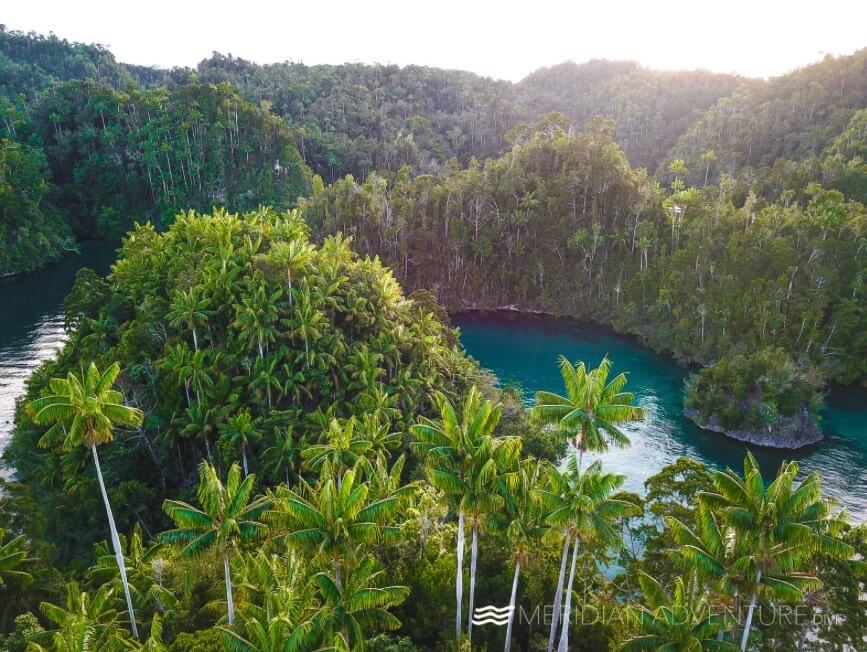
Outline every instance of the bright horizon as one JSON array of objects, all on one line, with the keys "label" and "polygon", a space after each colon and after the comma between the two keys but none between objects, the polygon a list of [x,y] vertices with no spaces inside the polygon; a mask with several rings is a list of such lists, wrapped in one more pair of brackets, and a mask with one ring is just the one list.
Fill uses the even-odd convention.
[{"label": "bright horizon", "polygon": [[826,54],[849,54],[867,45],[867,3],[859,6],[840,0],[826,0],[818,12],[814,3],[733,0],[724,6],[704,7],[683,0],[655,3],[611,2],[592,6],[566,5],[548,0],[517,3],[444,0],[428,6],[390,0],[331,4],[326,12],[316,3],[277,6],[260,0],[250,0],[242,5],[219,0],[205,5],[157,0],[127,12],[118,11],[118,3],[96,0],[62,4],[37,0],[5,6],[0,21],[10,30],[53,34],[71,41],[103,44],[120,62],[165,68],[195,65],[216,51],[264,64],[290,60],[312,65],[354,62],[428,66],[465,70],[486,76],[517,81],[536,69],[570,60],[580,63],[593,59],[634,60],[646,67],[665,70],[704,69],[753,77],[770,77],[816,62]]}]

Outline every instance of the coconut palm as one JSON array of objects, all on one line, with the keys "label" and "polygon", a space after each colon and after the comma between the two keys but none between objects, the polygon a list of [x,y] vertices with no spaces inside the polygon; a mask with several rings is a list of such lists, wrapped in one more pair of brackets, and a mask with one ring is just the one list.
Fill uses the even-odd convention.
[{"label": "coconut palm", "polygon": [[[562,614],[563,618],[558,650],[564,652],[568,649],[568,640],[572,593],[578,552],[580,547],[592,543],[600,544],[606,548],[622,546],[623,542],[617,525],[623,517],[640,515],[641,509],[633,503],[611,497],[623,484],[626,476],[603,471],[600,460],[595,462],[582,472],[578,468],[578,459],[570,457],[564,474],[552,468],[549,474],[549,486],[539,493],[541,502],[549,511],[546,521],[549,525],[567,530],[567,535],[574,541],[568,583],[566,589]],[[556,610],[553,618],[557,619],[560,614]]]},{"label": "coconut palm", "polygon": [[112,364],[101,373],[93,362],[80,376],[69,372],[66,378],[52,378],[47,393],[29,404],[29,410],[35,423],[42,425],[52,424],[38,443],[42,447],[60,446],[66,452],[80,446],[90,448],[109,524],[111,539],[122,582],[130,619],[130,625],[134,635],[138,639],[138,631],[128,585],[123,553],[100,466],[97,446],[113,442],[115,425],[140,426],[143,420],[142,411],[125,405],[123,395],[113,387],[121,368],[117,363]]},{"label": "coconut palm", "polygon": [[[431,484],[443,491],[455,506],[458,516],[456,591],[456,637],[460,639],[462,613],[464,536],[465,518],[470,517],[472,530],[469,615],[472,615],[479,526],[483,517],[493,513],[504,504],[497,474],[512,468],[520,452],[520,440],[513,438],[495,439],[492,434],[500,419],[501,409],[488,400],[483,400],[477,388],[473,386],[464,401],[460,420],[448,399],[441,394],[436,397],[441,418],[436,421],[423,417],[410,430],[417,440],[416,445],[427,455],[427,473]],[[471,638],[472,622],[470,617],[467,632]]]},{"label": "coconut palm", "polygon": [[769,592],[790,600],[802,599],[804,590],[816,588],[822,584],[818,579],[804,572],[812,558],[818,553],[839,559],[849,559],[854,553],[853,548],[838,538],[845,525],[845,516],[833,514],[833,502],[823,497],[819,475],[814,471],[797,485],[795,481],[799,468],[796,462],[783,462],[775,480],[766,486],[755,457],[749,452],[745,458],[743,478],[731,469],[714,472],[713,479],[716,492],[701,493],[699,497],[746,541],[747,552],[737,561],[736,570],[752,580],[750,600],[741,641],[741,649],[746,651],[758,592]]},{"label": "coconut palm", "polygon": [[337,472],[327,460],[323,465],[319,480],[315,488],[303,484],[298,491],[278,487],[274,509],[266,513],[265,518],[278,529],[287,531],[277,539],[300,544],[330,561],[333,567],[335,582],[340,586],[343,569],[353,562],[357,545],[394,541],[399,537],[400,527],[392,522],[404,499],[410,495],[413,487],[404,487],[386,496],[369,500],[370,486],[361,480],[361,472],[356,467],[342,472],[342,480],[338,483]]},{"label": "coconut palm", "polygon": [[305,571],[306,565],[293,555],[283,557],[260,550],[254,555],[242,555],[237,584],[239,591],[238,611],[240,615],[234,628],[221,628],[223,640],[227,650],[234,652],[285,652],[312,648],[312,638],[317,634],[311,625],[310,619],[315,612],[312,586]]},{"label": "coconut palm", "polygon": [[285,268],[288,287],[289,305],[293,306],[293,272],[297,273],[305,268],[313,258],[314,248],[308,243],[301,239],[293,239],[288,242],[278,242],[270,249],[269,256],[276,265]]},{"label": "coconut palm", "polygon": [[248,408],[229,418],[224,424],[221,424],[219,428],[222,434],[223,439],[234,447],[240,448],[242,459],[243,472],[245,477],[249,474],[247,454],[247,447],[251,444],[261,439],[261,434],[258,429],[257,425]]},{"label": "coconut palm", "polygon": [[274,330],[278,317],[277,303],[282,293],[278,290],[270,294],[267,293],[264,285],[260,285],[250,295],[243,298],[240,303],[234,306],[235,316],[232,326],[237,332],[239,340],[246,343],[248,347],[257,349],[259,359],[263,358],[268,344],[274,341],[275,337]]},{"label": "coconut palm", "polygon": [[25,535],[19,535],[6,542],[7,530],[0,528],[0,588],[12,583],[27,583],[32,579],[32,575],[25,570],[26,566],[35,560],[29,557]]},{"label": "coconut palm", "polygon": [[274,477],[284,477],[287,488],[291,488],[290,473],[297,473],[301,459],[301,452],[307,448],[307,439],[303,436],[295,439],[291,428],[274,430],[274,443],[262,452],[262,461],[265,471]]},{"label": "coconut palm", "polygon": [[606,356],[595,369],[588,371],[582,361],[573,365],[562,355],[558,363],[566,392],[565,397],[545,390],[537,392],[533,415],[543,423],[558,426],[562,434],[572,437],[580,471],[584,451],[604,452],[612,445],[624,447],[629,445],[629,439],[619,428],[621,424],[644,419],[644,409],[633,405],[633,393],[622,391],[627,381],[626,375],[622,373],[608,381],[611,363]]},{"label": "coconut palm", "polygon": [[519,578],[521,567],[526,565],[530,556],[548,530],[545,520],[546,515],[540,504],[538,495],[545,480],[545,465],[534,459],[530,458],[521,462],[514,489],[504,491],[505,513],[503,518],[498,519],[497,528],[505,534],[505,539],[512,548],[512,555],[515,565],[510,602],[509,616],[504,647],[505,652],[509,652],[511,645],[511,639]]},{"label": "coconut palm", "polygon": [[28,649],[37,652],[93,652],[104,650],[117,650],[132,649],[132,644],[119,626],[120,619],[118,611],[114,608],[115,598],[111,585],[103,585],[92,596],[88,593],[80,590],[78,584],[72,582],[66,585],[66,599],[63,606],[45,602],[40,604],[40,610],[48,621],[55,625],[56,629],[40,632],[31,636],[28,640]]},{"label": "coconut palm", "polygon": [[186,291],[180,290],[176,291],[166,317],[170,324],[177,328],[185,327],[191,331],[195,351],[199,351],[197,326],[205,324],[210,313],[208,309],[210,301],[208,297],[199,295],[195,287]]},{"label": "coconut palm", "polygon": [[681,577],[676,578],[673,595],[669,596],[655,579],[644,573],[639,573],[638,580],[644,595],[645,604],[633,606],[629,609],[630,618],[640,627],[641,634],[626,641],[619,648],[621,652],[637,652],[643,650],[663,650],[673,652],[736,651],[737,647],[731,643],[717,640],[716,635],[724,631],[731,623],[726,615],[713,614],[708,594],[703,589],[696,575],[692,575],[685,579]]},{"label": "coconut palm", "polygon": [[182,546],[181,551],[182,556],[195,556],[215,546],[222,558],[224,569],[227,605],[227,621],[230,626],[234,623],[234,610],[230,564],[231,555],[242,544],[259,538],[265,532],[265,525],[257,519],[271,506],[269,500],[263,496],[253,497],[255,475],[248,475],[242,482],[240,469],[236,463],[230,467],[225,485],[221,480],[215,468],[207,462],[202,462],[199,467],[199,481],[197,489],[197,497],[201,510],[182,501],[167,500],[162,504],[165,511],[178,527],[162,533],[159,537],[161,541]]},{"label": "coconut palm", "polygon": [[277,366],[280,361],[276,356],[270,359],[257,359],[253,366],[249,388],[259,391],[262,387],[266,393],[267,404],[269,409],[273,407],[272,399],[273,389],[280,393],[283,391],[283,386],[279,379],[279,371]]},{"label": "coconut palm", "polygon": [[342,578],[336,578],[327,572],[318,573],[314,578],[322,598],[323,606],[312,621],[314,629],[323,633],[327,641],[335,641],[340,648],[347,650],[362,650],[372,631],[385,629],[392,630],[400,628],[400,621],[387,609],[402,603],[411,591],[407,586],[381,586],[383,572],[375,557],[368,555],[359,561],[357,565]]},{"label": "coconut palm", "polygon": [[[129,538],[121,536],[121,547],[124,552],[124,559],[129,581],[129,590],[135,606],[146,609],[150,604],[157,612],[164,613],[174,605],[176,598],[163,584],[163,574],[168,564],[163,557],[165,545],[159,542],[146,544],[140,525],[136,524]],[[105,543],[101,542],[94,546],[96,562],[88,571],[89,578],[100,584],[117,581],[117,565]]]},{"label": "coconut palm", "polygon": [[320,471],[324,463],[328,462],[335,471],[339,490],[343,472],[347,469],[353,467],[360,462],[363,466],[367,466],[367,455],[372,456],[372,443],[363,437],[363,433],[356,432],[358,423],[354,416],[342,423],[336,419],[330,419],[327,431],[323,433],[324,443],[308,446],[301,454],[307,468],[316,471]]}]

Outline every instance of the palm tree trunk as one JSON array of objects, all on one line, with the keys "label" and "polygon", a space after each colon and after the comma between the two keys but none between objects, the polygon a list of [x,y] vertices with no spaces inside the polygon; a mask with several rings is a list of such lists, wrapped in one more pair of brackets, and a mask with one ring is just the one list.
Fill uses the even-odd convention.
[{"label": "palm tree trunk", "polygon": [[462,628],[462,605],[463,579],[462,575],[463,567],[464,545],[464,514],[462,510],[459,514],[457,540],[457,564],[456,587],[456,639],[460,640]]},{"label": "palm tree trunk", "polygon": [[205,440],[206,450],[206,454],[209,461],[211,461],[212,460],[210,447],[208,438],[206,436]]},{"label": "palm tree trunk", "polygon": [[244,475],[245,479],[248,475],[248,464],[246,450],[246,444],[242,444],[241,448],[242,452],[242,460]]},{"label": "palm tree trunk", "polygon": [[229,560],[228,554],[224,552],[223,557],[227,602],[227,621],[230,626],[234,624],[234,608]]},{"label": "palm tree trunk", "polygon": [[753,616],[756,603],[758,586],[761,579],[762,572],[758,569],[755,581],[756,587],[753,591],[744,627],[744,630],[741,641],[741,651],[745,652],[747,645]]},{"label": "palm tree trunk", "polygon": [[192,332],[194,343],[194,349],[197,353],[198,349],[199,351],[198,346],[197,332],[195,328],[196,327],[192,327]]},{"label": "palm tree trunk", "polygon": [[468,639],[471,643],[472,637],[474,601],[475,580],[476,574],[478,546],[478,533],[477,518],[473,518],[471,553],[470,586],[469,593]]},{"label": "palm tree trunk", "polygon": [[137,640],[139,637],[134,611],[129,589],[123,553],[109,501],[102,474],[96,447],[95,445],[91,445],[92,454],[98,478],[99,485],[105,506],[110,529],[111,538],[127,604],[131,627],[134,636]]},{"label": "palm tree trunk", "polygon": [[574,544],[567,590],[566,595],[563,617],[563,622],[559,644],[558,648],[558,652],[567,652],[568,648],[568,637],[570,620],[571,602],[574,578],[579,544],[579,540],[577,536]]},{"label": "palm tree trunk", "polygon": [[566,567],[569,555],[569,549],[570,535],[568,529],[564,534],[564,543],[556,592],[554,598],[552,620],[550,628],[547,652],[553,652],[555,642],[557,627],[559,623],[561,613],[562,597]]},{"label": "palm tree trunk", "polygon": [[516,561],[515,569],[509,608],[509,617],[506,634],[504,652],[509,652],[511,644],[511,636],[515,613],[516,596],[519,578],[520,568],[520,561]]}]

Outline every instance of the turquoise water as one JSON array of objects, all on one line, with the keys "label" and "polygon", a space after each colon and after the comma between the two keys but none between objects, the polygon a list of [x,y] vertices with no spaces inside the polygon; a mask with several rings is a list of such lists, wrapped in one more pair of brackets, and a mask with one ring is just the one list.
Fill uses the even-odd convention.
[{"label": "turquoise water", "polygon": [[[517,382],[524,388],[528,402],[536,389],[561,390],[561,383],[556,363],[560,353],[595,365],[607,352],[617,370],[629,371],[629,386],[649,415],[645,421],[627,428],[633,445],[628,449],[614,450],[602,456],[606,465],[628,475],[628,489],[640,492],[645,479],[682,454],[693,457],[715,466],[740,466],[745,446],[722,436],[701,431],[681,415],[682,387],[687,372],[667,357],[659,355],[631,339],[602,328],[573,321],[505,313],[461,315],[453,319],[462,330],[462,340],[468,352],[496,374],[501,382]],[[70,256],[42,270],[26,275],[0,281],[0,451],[11,434],[16,399],[23,393],[26,379],[34,368],[55,353],[65,340],[63,325],[63,299],[71,287],[77,270],[86,265],[106,274],[116,255],[112,246],[96,243],[83,246],[81,255]],[[829,492],[837,496],[859,520],[867,520],[867,391],[839,389],[831,392],[824,418],[825,439],[814,447],[785,453],[764,449],[754,450],[766,473],[772,474],[784,458],[800,460],[803,470],[820,469]]]},{"label": "turquoise water", "polygon": [[[601,458],[606,466],[627,475],[626,489],[642,493],[645,479],[680,456],[689,456],[715,467],[741,468],[746,445],[721,435],[700,430],[682,415],[683,384],[688,372],[669,358],[659,355],[631,338],[621,336],[606,328],[574,321],[509,313],[456,315],[452,322],[461,329],[461,339],[468,353],[497,375],[500,383],[517,383],[525,391],[525,400],[532,403],[534,391],[541,389],[563,392],[557,363],[558,356],[563,353],[571,360],[582,360],[594,367],[606,353],[612,361],[615,372],[628,371],[629,377],[627,388],[635,393],[638,403],[648,411],[646,420],[625,428],[632,442],[630,448],[613,450],[601,455],[588,454],[590,459]],[[827,491],[847,507],[855,520],[867,521],[867,391],[839,388],[831,391],[823,418],[824,440],[816,445],[796,451],[779,451],[751,446],[767,477],[774,473],[783,459],[797,459],[803,472],[820,470]]]}]

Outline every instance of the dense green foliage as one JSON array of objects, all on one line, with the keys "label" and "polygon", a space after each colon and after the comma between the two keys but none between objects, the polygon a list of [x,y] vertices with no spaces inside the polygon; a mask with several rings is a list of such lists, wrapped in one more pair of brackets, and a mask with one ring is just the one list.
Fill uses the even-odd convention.
[{"label": "dense green foliage", "polygon": [[867,74],[867,50],[861,50],[850,56],[836,58],[829,56],[820,62],[775,78],[739,88],[728,97],[723,97],[680,137],[670,157],[684,159],[695,183],[704,177],[705,166],[701,156],[711,149],[716,157],[711,171],[714,176],[724,173],[746,177],[765,174],[780,159],[798,161],[819,155],[823,148],[845,129],[853,114],[867,105],[867,88],[864,81]]},{"label": "dense green foliage", "polygon": [[116,62],[112,53],[102,46],[73,43],[54,35],[46,36],[7,30],[5,26],[0,25],[0,96],[14,97],[22,93],[31,98],[59,82],[74,79],[88,79],[99,80],[114,88],[122,88],[134,81],[127,67]]},{"label": "dense green foliage", "polygon": [[684,188],[681,181],[668,193],[644,173],[632,170],[604,122],[595,122],[587,134],[568,134],[562,117],[554,115],[527,131],[505,157],[438,174],[412,178],[405,169],[391,178],[373,174],[363,185],[347,177],[304,203],[304,210],[317,230],[352,234],[361,250],[381,254],[406,286],[430,288],[449,309],[516,307],[605,322],[690,360],[706,361],[734,351],[772,346],[786,349],[795,359],[806,360],[839,381],[850,382],[865,378],[865,265],[865,207],[812,183],[806,190],[807,202],[768,202],[754,195],[737,198],[730,183],[700,189]]},{"label": "dense green foliage", "polygon": [[46,199],[48,189],[45,179],[47,165],[41,150],[6,138],[0,138],[0,244],[0,276],[32,269],[41,263],[58,258],[66,247],[74,244],[70,230]]},{"label": "dense green foliage", "polygon": [[[273,482],[298,475],[298,442],[327,430],[330,419],[365,415],[358,429],[371,437],[405,430],[416,412],[430,407],[433,391],[459,393],[476,368],[443,339],[447,328],[404,298],[392,277],[376,260],[357,259],[342,238],[329,239],[318,249],[307,241],[306,226],[297,215],[264,210],[242,216],[181,215],[163,236],[150,227],[140,227],[126,239],[120,258],[107,281],[83,272],[67,303],[67,320],[73,336],[57,360],[38,373],[30,385],[31,396],[39,392],[48,376],[76,369],[82,361],[123,360],[122,388],[135,406],[145,410],[144,427],[118,433],[121,440],[102,454],[106,476],[125,480],[111,492],[114,504],[125,503],[140,513],[118,514],[119,529],[126,532],[138,517],[152,529],[162,521],[154,516],[163,497],[185,485],[197,462],[206,452],[217,459],[240,459],[242,450],[230,427],[237,415],[250,414],[259,439],[245,446],[251,468]],[[74,451],[37,452],[38,433],[22,415],[10,452],[23,482],[39,481],[47,517],[58,526],[54,535],[66,562],[87,550],[101,528],[96,485],[78,470],[87,458]],[[65,492],[75,482],[75,495]]]},{"label": "dense green foliage", "polygon": [[821,405],[818,379],[801,370],[784,351],[777,349],[763,349],[749,354],[738,354],[724,358],[717,363],[692,375],[687,386],[685,401],[687,409],[695,411],[701,423],[713,418],[726,430],[749,429],[757,430],[773,424],[783,417],[793,417],[805,410],[815,420]]},{"label": "dense green foliage", "polygon": [[262,204],[290,208],[300,195],[306,194],[310,180],[287,129],[279,119],[245,102],[228,86],[190,85],[171,93],[164,90],[116,92],[90,81],[64,83],[37,103],[32,119],[51,165],[57,203],[63,206],[68,219],[81,233],[119,236],[136,221],[150,220],[164,226],[179,209],[209,210],[213,206],[224,206],[232,210],[251,210]]},{"label": "dense green foliage", "polygon": [[[4,483],[0,511],[0,640],[1,652],[361,650],[494,649],[601,650],[858,649],[865,637],[865,527],[852,528],[822,491],[820,478],[786,462],[768,483],[749,453],[740,474],[681,459],[647,481],[645,498],[621,491],[625,477],[583,460],[583,452],[630,445],[621,425],[644,417],[622,375],[562,359],[563,392],[539,392],[531,411],[512,392],[499,390],[461,350],[444,309],[512,307],[607,322],[685,360],[712,364],[689,381],[687,407],[728,427],[760,427],[805,410],[813,419],[823,378],[852,382],[866,379],[865,50],[764,82],[702,72],[661,74],[630,63],[597,61],[540,70],[517,85],[424,67],[259,65],[216,54],[193,70],[158,71],[119,65],[104,48],[0,30],[0,274],[30,269],[71,246],[70,236],[126,236],[117,262],[106,279],[84,269],[66,301],[67,344],[32,376],[20,406],[7,455],[19,482]],[[505,602],[532,615],[510,619],[506,629],[472,626],[473,606]]]}]

